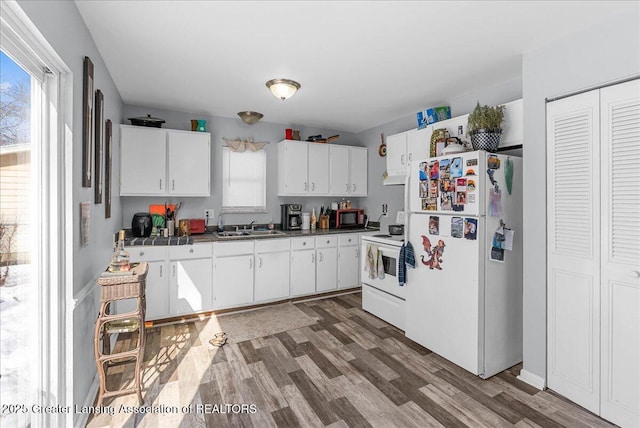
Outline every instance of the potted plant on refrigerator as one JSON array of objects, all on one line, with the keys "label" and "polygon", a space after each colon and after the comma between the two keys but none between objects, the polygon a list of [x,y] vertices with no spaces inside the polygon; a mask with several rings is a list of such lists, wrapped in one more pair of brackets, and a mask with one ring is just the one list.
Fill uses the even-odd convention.
[{"label": "potted plant on refrigerator", "polygon": [[504,105],[491,107],[486,105],[482,106],[478,102],[475,108],[469,115],[468,120],[467,133],[470,137],[473,149],[476,150],[484,150],[494,152],[498,149],[500,139],[502,131],[502,124],[506,108]]}]

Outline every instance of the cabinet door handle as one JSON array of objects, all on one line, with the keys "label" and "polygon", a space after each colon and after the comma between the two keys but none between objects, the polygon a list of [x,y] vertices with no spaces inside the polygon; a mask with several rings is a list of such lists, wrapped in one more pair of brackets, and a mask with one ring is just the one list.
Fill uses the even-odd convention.
[{"label": "cabinet door handle", "polygon": [[350,191],[349,190],[349,186],[347,182],[346,187],[346,192]]},{"label": "cabinet door handle", "polygon": [[164,266],[160,265],[160,275],[158,276],[163,277],[163,267]]},{"label": "cabinet door handle", "polygon": [[315,191],[315,182],[312,182],[311,185],[311,190],[314,191]]},{"label": "cabinet door handle", "polygon": [[175,180],[172,179],[172,190],[175,190]]},{"label": "cabinet door handle", "polygon": [[261,268],[262,266],[262,257],[259,257],[259,266],[257,267]]},{"label": "cabinet door handle", "polygon": [[355,255],[357,259],[359,256],[360,249],[358,249],[360,248],[356,249],[356,252]]},{"label": "cabinet door handle", "polygon": [[405,156],[403,153],[401,156],[401,164],[404,165],[405,163]]},{"label": "cabinet door handle", "polygon": [[173,268],[173,277],[177,276],[176,275],[176,267],[174,263]]},{"label": "cabinet door handle", "polygon": [[356,184],[353,184],[352,187],[352,191],[355,192],[356,190]]},{"label": "cabinet door handle", "polygon": [[311,254],[312,258],[312,263],[315,263],[315,254],[313,253]]},{"label": "cabinet door handle", "polygon": [[159,189],[162,190],[162,179],[160,179],[159,182]]},{"label": "cabinet door handle", "polygon": [[323,261],[323,255],[321,251],[319,254],[318,252],[318,261],[321,262]]},{"label": "cabinet door handle", "polygon": [[412,161],[412,153],[409,153],[408,158],[409,161]]},{"label": "cabinet door handle", "polygon": [[251,257],[249,260],[250,264],[249,262],[249,268],[252,269],[253,265],[253,260]]},{"label": "cabinet door handle", "polygon": [[306,246],[307,242],[305,240],[302,245],[305,246]]},{"label": "cabinet door handle", "polygon": [[142,256],[144,256],[144,251],[140,251],[139,255]]},{"label": "cabinet door handle", "polygon": [[305,180],[304,185],[304,191],[307,191],[308,189],[308,184]]},{"label": "cabinet door handle", "polygon": [[630,277],[633,278],[640,278],[640,271],[633,271],[630,273]]},{"label": "cabinet door handle", "polygon": [[189,251],[189,253],[193,253],[194,251],[192,247]]}]

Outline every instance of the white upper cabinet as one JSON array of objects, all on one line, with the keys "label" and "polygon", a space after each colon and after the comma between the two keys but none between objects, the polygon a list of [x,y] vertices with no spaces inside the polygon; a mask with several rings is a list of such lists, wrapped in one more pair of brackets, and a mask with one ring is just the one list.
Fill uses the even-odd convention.
[{"label": "white upper cabinet", "polygon": [[329,144],[313,143],[309,143],[308,146],[308,183],[309,181],[308,190],[309,195],[327,195],[329,192]]},{"label": "white upper cabinet", "polygon": [[338,196],[343,195],[366,196],[367,192],[367,148],[287,140],[278,143],[278,196]]},{"label": "white upper cabinet", "polygon": [[349,146],[332,145],[330,148],[330,191],[332,195],[348,195],[350,190],[349,185]]},{"label": "white upper cabinet", "polygon": [[407,159],[407,132],[403,132],[401,133],[387,136],[386,140],[387,156],[386,154],[387,172],[389,176],[398,175],[406,175]]},{"label": "white upper cabinet", "polygon": [[430,125],[424,128],[412,130],[406,133],[407,147],[407,158],[409,162],[418,161],[430,157],[429,152],[431,135],[433,131],[433,126]]},{"label": "white upper cabinet", "polygon": [[278,143],[278,169],[277,173],[278,181],[278,196],[285,196],[292,195],[294,196],[307,195],[309,190],[308,173],[308,143],[299,141],[286,140]]},{"label": "white upper cabinet", "polygon": [[167,195],[166,160],[166,131],[161,129],[121,125],[120,195]]},{"label": "white upper cabinet", "polygon": [[368,173],[367,175],[368,167],[368,152],[367,148],[355,147],[349,147],[350,157],[349,169],[350,183],[350,191],[352,196],[367,196],[368,188]]},{"label": "white upper cabinet", "polygon": [[168,187],[169,194],[183,196],[210,196],[210,134],[199,132],[175,131],[168,131],[169,176]]},{"label": "white upper cabinet", "polygon": [[[521,98],[512,102],[504,104],[506,108],[503,125],[503,130],[499,147],[508,147],[523,144],[523,102]],[[465,133],[466,131],[466,125],[465,127]]]},{"label": "white upper cabinet", "polygon": [[209,133],[183,131],[125,125],[121,125],[120,196],[154,196],[161,195],[184,196],[210,196],[210,164],[211,158]]}]

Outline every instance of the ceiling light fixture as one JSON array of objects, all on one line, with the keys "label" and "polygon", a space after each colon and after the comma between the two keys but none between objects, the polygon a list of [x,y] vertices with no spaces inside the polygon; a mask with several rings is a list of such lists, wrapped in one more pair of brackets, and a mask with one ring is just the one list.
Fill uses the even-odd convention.
[{"label": "ceiling light fixture", "polygon": [[264,116],[261,113],[252,111],[243,111],[237,113],[244,123],[251,125],[256,123]]},{"label": "ceiling light fixture", "polygon": [[292,80],[286,79],[273,79],[265,83],[270,90],[274,96],[283,100],[290,98],[302,86],[297,82]]}]

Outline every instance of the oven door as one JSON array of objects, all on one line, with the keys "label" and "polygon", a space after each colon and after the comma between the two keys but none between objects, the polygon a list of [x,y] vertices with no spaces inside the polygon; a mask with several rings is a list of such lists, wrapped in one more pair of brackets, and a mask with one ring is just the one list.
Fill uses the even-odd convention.
[{"label": "oven door", "polygon": [[[405,287],[399,286],[398,277],[399,255],[401,248],[377,243],[368,242],[363,240],[362,246],[361,269],[361,277],[363,283],[395,296],[405,299],[406,292]],[[376,247],[380,253],[384,270],[383,278],[376,272],[371,272],[370,264],[368,261],[368,252],[370,244]]]}]

